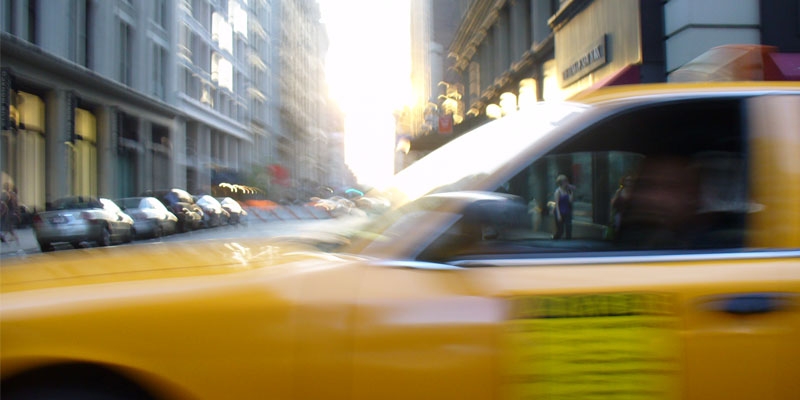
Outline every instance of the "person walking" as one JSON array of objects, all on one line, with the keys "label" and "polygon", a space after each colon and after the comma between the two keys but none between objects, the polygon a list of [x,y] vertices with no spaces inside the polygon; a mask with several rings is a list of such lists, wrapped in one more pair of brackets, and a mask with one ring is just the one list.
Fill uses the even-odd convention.
[{"label": "person walking", "polygon": [[554,193],[554,198],[555,202],[554,213],[556,221],[556,231],[553,237],[555,239],[561,239],[562,235],[566,239],[571,239],[572,231],[573,197],[575,187],[569,183],[569,179],[563,174],[557,177],[556,181],[557,187]]},{"label": "person walking", "polygon": [[14,230],[14,228],[19,219],[19,210],[18,203],[15,192],[10,188],[10,184],[7,182],[3,184],[2,196],[0,194],[0,229],[2,232],[2,242],[7,242],[13,239],[18,247],[19,245],[19,240]]}]

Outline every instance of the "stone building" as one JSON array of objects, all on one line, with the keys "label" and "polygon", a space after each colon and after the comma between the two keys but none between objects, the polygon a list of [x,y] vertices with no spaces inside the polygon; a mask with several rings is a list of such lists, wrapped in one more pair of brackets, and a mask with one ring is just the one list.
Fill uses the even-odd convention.
[{"label": "stone building", "polygon": [[671,0],[665,1],[631,0],[471,0],[448,47],[449,62],[442,66],[430,62],[429,67],[436,70],[444,67],[445,86],[450,89],[436,104],[440,116],[453,113],[455,126],[451,135],[437,135],[435,129],[412,138],[411,150],[430,151],[473,127],[523,108],[537,101],[567,99],[603,86],[630,83],[665,82],[682,66],[714,47],[729,44],[753,44],[774,46],[779,52],[800,52],[800,37],[798,33],[798,2],[793,0]]},{"label": "stone building", "polygon": [[40,210],[49,202],[66,195],[89,195],[113,198],[137,195],[147,190],[178,187],[194,193],[211,192],[219,182],[239,183],[254,170],[272,164],[284,165],[297,177],[317,180],[326,160],[319,156],[328,132],[323,116],[327,97],[322,89],[322,62],[327,46],[316,3],[308,0],[277,1],[273,0],[3,0],[0,21],[2,91],[2,136],[0,158],[3,180],[16,186],[21,203]]}]

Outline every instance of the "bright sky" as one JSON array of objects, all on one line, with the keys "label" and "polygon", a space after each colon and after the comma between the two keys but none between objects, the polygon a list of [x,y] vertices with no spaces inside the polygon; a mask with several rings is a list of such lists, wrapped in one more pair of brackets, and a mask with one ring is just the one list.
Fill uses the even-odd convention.
[{"label": "bright sky", "polygon": [[322,11],[323,21],[327,27],[330,43],[327,59],[327,76],[331,97],[338,102],[345,113],[345,160],[362,184],[375,185],[386,180],[394,171],[395,123],[391,112],[410,102],[410,21],[409,0],[318,0]]}]

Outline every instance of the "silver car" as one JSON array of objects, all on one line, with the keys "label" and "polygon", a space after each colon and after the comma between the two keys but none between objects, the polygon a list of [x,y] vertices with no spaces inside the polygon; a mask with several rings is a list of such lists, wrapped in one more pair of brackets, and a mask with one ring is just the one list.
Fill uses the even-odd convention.
[{"label": "silver car", "polygon": [[126,214],[111,200],[86,196],[72,196],[55,200],[47,211],[38,213],[34,218],[33,226],[35,235],[40,247],[43,252],[55,250],[54,243],[67,243],[76,248],[84,246],[88,243],[94,242],[99,246],[106,246],[116,243],[126,243],[132,241],[135,234],[132,218]]},{"label": "silver car", "polygon": [[224,209],[218,200],[209,195],[202,195],[193,197],[194,202],[203,210],[203,223],[206,228],[219,226],[224,222],[226,223],[229,216],[228,212]]},{"label": "silver car", "polygon": [[235,200],[229,197],[224,198],[217,198],[217,199],[224,210],[228,212],[228,224],[234,225],[239,224],[247,225],[247,211],[243,209],[239,203]]},{"label": "silver car", "polygon": [[129,197],[116,200],[115,202],[121,207],[124,212],[132,217],[134,221],[134,226],[137,237],[159,237],[174,234],[177,229],[178,220],[177,216],[168,210],[159,200],[154,197]]}]

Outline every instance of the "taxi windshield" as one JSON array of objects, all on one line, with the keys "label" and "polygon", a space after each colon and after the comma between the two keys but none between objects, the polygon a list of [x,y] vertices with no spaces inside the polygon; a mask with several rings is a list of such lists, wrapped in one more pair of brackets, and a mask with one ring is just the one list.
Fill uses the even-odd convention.
[{"label": "taxi windshield", "polygon": [[395,175],[385,187],[379,187],[367,194],[367,196],[389,199],[392,208],[396,208],[427,194],[448,191],[480,189],[473,186],[480,180],[498,170],[517,154],[523,151],[547,134],[569,116],[586,110],[588,106],[575,103],[553,102],[541,102],[521,111],[480,127],[469,133],[455,139],[431,153]]}]

